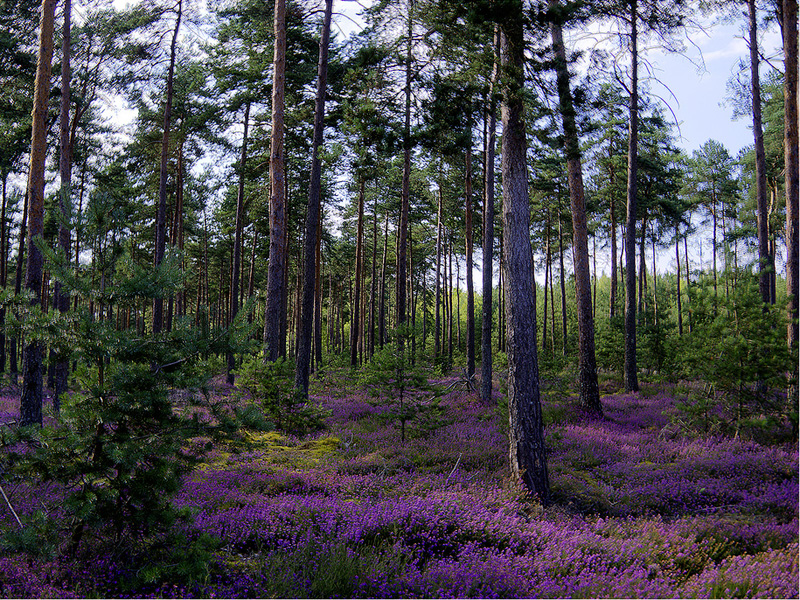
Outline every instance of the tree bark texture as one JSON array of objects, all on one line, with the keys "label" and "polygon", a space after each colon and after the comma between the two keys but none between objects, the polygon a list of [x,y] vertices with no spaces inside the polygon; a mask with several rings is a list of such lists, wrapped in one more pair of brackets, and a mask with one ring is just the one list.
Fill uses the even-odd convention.
[{"label": "tree bark texture", "polygon": [[465,222],[466,244],[466,273],[465,273],[467,293],[466,349],[467,353],[467,376],[472,377],[475,372],[475,327],[474,304],[473,263],[473,229],[471,157],[472,153],[472,137],[470,132],[465,164]]},{"label": "tree bark texture", "polygon": [[414,5],[413,0],[409,0],[407,21],[407,41],[405,71],[405,87],[404,91],[405,99],[403,138],[403,170],[401,196],[401,204],[397,236],[397,271],[396,294],[397,325],[400,330],[397,340],[399,349],[402,350],[407,332],[402,331],[406,323],[407,245],[410,184],[411,158],[411,100],[413,24],[411,11]]},{"label": "tree bark texture", "polygon": [[638,380],[636,326],[636,252],[637,186],[638,158],[638,18],[637,0],[630,0],[630,32],[631,68],[629,126],[626,226],[625,239],[626,264],[625,283],[626,294],[625,311],[625,344],[624,385],[626,391],[638,391],[639,387]]},{"label": "tree bark texture", "polygon": [[[563,125],[573,230],[573,252],[579,339],[579,386],[580,402],[588,409],[598,413],[602,412],[597,379],[593,315],[589,269],[588,232],[580,149],[575,117],[575,112],[570,89],[568,68],[561,23],[555,19],[551,24],[551,32],[556,59],[557,83]],[[551,0],[550,7],[558,6],[558,2]]]},{"label": "tree bark texture", "polygon": [[800,295],[800,281],[798,271],[800,267],[800,248],[798,240],[798,189],[800,185],[800,159],[798,152],[798,0],[783,0],[785,79],[784,88],[785,121],[784,128],[786,210],[787,268],[787,293],[789,297],[788,312],[789,319],[787,341],[795,366],[795,385],[790,391],[792,397],[797,400],[797,352],[800,341],[798,334],[798,302]]},{"label": "tree bark texture", "polygon": [[530,233],[530,212],[526,158],[526,138],[522,92],[524,85],[524,45],[522,25],[522,4],[514,3],[514,15],[502,23],[501,53],[505,74],[503,86],[502,118],[503,128],[502,151],[504,248],[507,292],[506,303],[507,325],[509,431],[509,454],[512,476],[532,492],[546,505],[550,503],[550,490],[545,449],[540,397],[538,362],[535,343],[532,297],[532,269]]},{"label": "tree bark texture", "polygon": [[[40,19],[39,47],[32,115],[32,134],[29,175],[27,188],[28,206],[28,258],[25,273],[25,287],[32,295],[31,310],[37,310],[41,303],[43,256],[37,245],[37,240],[41,239],[44,225],[44,200],[48,99],[52,66],[54,25],[56,0],[43,0]],[[41,342],[35,339],[26,342],[23,358],[23,376],[20,405],[20,422],[22,426],[35,424],[42,425],[43,376],[42,371],[43,349]]]},{"label": "tree bark texture", "polygon": [[757,217],[759,260],[759,289],[763,303],[770,303],[770,274],[774,269],[769,250],[769,225],[767,209],[767,201],[766,162],[763,135],[760,82],[759,78],[758,27],[755,0],[748,0],[750,64],[752,111],[755,158]]},{"label": "tree bark texture", "polygon": [[286,263],[286,206],[285,183],[284,141],[284,104],[286,56],[286,0],[276,0],[274,14],[274,33],[275,37],[273,66],[272,125],[270,155],[270,192],[269,215],[270,237],[264,336],[264,362],[277,361],[281,347],[281,319],[286,291],[284,272]]},{"label": "tree bark texture", "polygon": [[[239,165],[239,179],[238,183],[232,267],[232,277],[230,298],[231,310],[231,324],[236,317],[239,309],[239,296],[242,248],[242,235],[245,216],[244,212],[245,199],[244,195],[245,181],[245,168],[247,157],[247,151],[249,124],[250,102],[246,102],[244,114],[244,130]],[[229,349],[227,357],[227,380],[230,385],[234,384],[235,355]]]},{"label": "tree bark texture", "polygon": [[[158,203],[156,220],[154,265],[157,269],[162,265],[166,244],[166,213],[169,141],[170,134],[173,92],[173,86],[177,44],[182,15],[182,0],[178,0],[176,22],[170,48],[170,60],[167,78],[165,103],[163,119],[163,132],[161,148]],[[163,330],[163,296],[154,297],[153,308],[153,333],[158,334]]]},{"label": "tree bark texture", "polygon": [[[59,166],[61,189],[59,199],[59,209],[62,221],[59,225],[58,242],[65,260],[70,261],[70,224],[72,212],[71,192],[72,162],[71,132],[69,115],[71,68],[71,0],[64,0],[62,36],[61,96],[59,123],[60,129],[60,151]],[[53,403],[54,413],[59,414],[61,397],[67,391],[68,377],[68,356],[62,351],[57,357],[55,368],[55,385]],[[56,281],[54,295],[58,310],[63,315],[69,311],[70,297],[60,281]]]},{"label": "tree bark texture", "polygon": [[351,331],[350,361],[351,367],[358,367],[358,349],[361,327],[362,272],[363,268],[363,226],[365,181],[362,175],[359,182],[356,252],[355,295],[354,300]]},{"label": "tree bark texture", "polygon": [[[488,129],[484,170],[485,180],[483,230],[482,301],[481,362],[481,400],[485,405],[492,402],[493,359],[492,354],[492,287],[495,208],[494,203],[494,195],[496,128],[496,105],[494,96],[498,73],[498,63],[497,48],[499,41],[499,31],[495,28],[493,46],[495,54],[495,60],[489,92],[488,113]],[[534,328],[536,327],[534,311]]]}]

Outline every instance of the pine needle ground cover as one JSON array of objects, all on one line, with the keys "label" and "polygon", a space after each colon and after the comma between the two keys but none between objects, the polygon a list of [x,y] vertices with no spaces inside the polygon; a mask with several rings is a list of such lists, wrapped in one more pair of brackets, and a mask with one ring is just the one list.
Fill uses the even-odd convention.
[{"label": "pine needle ground cover", "polygon": [[[75,558],[33,552],[37,543],[59,544],[37,514],[58,512],[59,490],[5,482],[4,489],[31,537],[29,551],[21,540],[0,555],[0,595],[8,597],[798,597],[798,455],[796,443],[759,443],[739,437],[692,433],[680,425],[680,393],[672,388],[646,389],[641,393],[605,395],[603,420],[586,417],[562,394],[545,394],[546,432],[555,505],[544,510],[506,480],[507,441],[503,406],[481,406],[473,394],[455,389],[432,400],[430,395],[409,396],[417,408],[401,444],[400,425],[390,402],[380,395],[352,389],[329,377],[329,383],[312,386],[312,398],[330,411],[324,431],[300,438],[271,431],[246,431],[223,445],[194,440],[210,447],[203,462],[186,478],[174,504],[192,515],[167,542],[129,542],[123,549],[98,537],[85,540]],[[3,500],[1,525],[6,533],[19,526]],[[9,417],[17,412],[10,394],[0,408]],[[435,382],[444,391],[450,380]]]}]

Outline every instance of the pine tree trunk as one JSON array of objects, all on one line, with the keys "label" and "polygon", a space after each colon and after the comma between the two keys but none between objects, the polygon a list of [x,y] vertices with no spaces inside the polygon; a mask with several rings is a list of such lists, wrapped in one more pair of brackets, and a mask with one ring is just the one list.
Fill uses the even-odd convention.
[{"label": "pine tree trunk", "polygon": [[377,274],[377,250],[378,228],[377,222],[378,218],[377,212],[378,200],[378,196],[376,193],[373,208],[373,242],[372,246],[370,292],[370,302],[368,334],[368,355],[371,359],[374,353],[375,345],[375,314],[376,302],[377,282],[376,278]]},{"label": "pine tree trunk", "polygon": [[316,288],[314,315],[314,352],[316,360],[317,368],[321,367],[323,362],[322,345],[322,322],[323,274],[323,267],[321,250],[322,232],[322,226],[323,218],[318,219],[318,225],[315,255],[315,261],[317,265],[315,290]]},{"label": "pine tree trunk", "polygon": [[397,338],[398,350],[402,351],[404,347],[404,340],[408,332],[404,331],[406,321],[407,249],[410,183],[411,159],[411,95],[413,30],[412,11],[414,4],[414,0],[409,0],[408,5],[407,28],[407,40],[405,68],[405,86],[404,90],[405,100],[403,136],[403,168],[400,215],[397,234],[397,267],[396,300],[398,334]]},{"label": "pine tree trunk", "polygon": [[461,316],[460,297],[460,261],[456,259],[456,283],[454,289],[456,296],[456,303],[455,316],[457,335],[457,342],[456,347],[460,353],[462,346],[461,323],[460,314]]},{"label": "pine tree trunk", "polygon": [[286,53],[286,0],[276,0],[274,12],[274,40],[271,147],[270,152],[270,180],[271,184],[269,208],[270,241],[264,336],[264,362],[273,362],[277,360],[281,349],[281,316],[285,314],[284,303],[286,292],[285,273],[287,245],[286,240],[286,182],[284,156],[284,104]]},{"label": "pine tree trunk", "polygon": [[[70,261],[70,224],[72,213],[71,202],[72,154],[69,113],[71,69],[71,0],[64,0],[62,38],[61,93],[61,100],[59,121],[60,129],[60,149],[59,168],[61,183],[61,191],[59,199],[59,210],[63,219],[59,226],[58,242],[66,261]],[[54,414],[59,414],[62,395],[68,391],[68,356],[62,351],[56,360],[53,404]],[[61,281],[56,281],[54,295],[59,312],[64,315],[69,311],[70,301],[69,293],[63,289]]]},{"label": "pine tree trunk", "polygon": [[437,213],[436,263],[435,305],[435,327],[434,350],[434,363],[438,360],[442,351],[443,353],[442,334],[441,309],[442,265],[442,224],[443,196],[442,190],[440,185],[437,194],[438,204]]},{"label": "pine tree trunk", "polygon": [[647,275],[646,268],[646,239],[647,217],[642,219],[639,244],[639,278],[638,276],[639,290],[638,305],[639,319],[644,320],[644,314],[646,303]]},{"label": "pine tree trunk", "polygon": [[[0,211],[0,289],[6,292],[8,261],[8,233],[6,213],[7,213],[7,181],[8,173],[2,172],[2,207]],[[6,310],[5,306],[0,306],[0,373],[5,373],[7,364],[5,325]]]},{"label": "pine tree trunk", "polygon": [[[232,276],[230,301],[231,305],[231,321],[236,318],[238,311],[242,247],[242,238],[245,216],[244,206],[245,202],[244,192],[245,184],[245,167],[247,159],[247,150],[249,126],[250,102],[248,101],[245,106],[243,121],[244,128],[239,165],[239,179],[238,183],[233,254]],[[234,371],[236,363],[233,351],[229,350],[227,354],[227,384],[234,385]]]},{"label": "pine tree trunk", "polygon": [[610,220],[611,256],[610,266],[611,272],[609,317],[613,318],[616,314],[618,280],[617,257],[618,248],[617,239],[617,227],[615,215],[615,201],[614,203],[613,193],[610,202]]},{"label": "pine tree trunk", "polygon": [[498,351],[502,352],[506,352],[506,328],[505,307],[506,303],[505,284],[505,272],[504,249],[503,236],[501,230],[500,237],[499,268],[498,275],[499,280],[498,293]]},{"label": "pine tree trunk", "polygon": [[596,258],[597,254],[596,235],[592,234],[593,247],[592,254],[592,315],[593,321],[596,320],[597,289],[597,269]]},{"label": "pine tree trunk", "polygon": [[384,240],[382,261],[381,274],[381,279],[379,305],[379,348],[383,349],[386,337],[386,308],[385,304],[386,296],[386,275],[388,252],[388,210],[385,217],[384,230]]},{"label": "pine tree trunk", "polygon": [[[317,90],[312,148],[312,164],[306,221],[304,248],[304,272],[302,284],[302,302],[300,316],[299,340],[295,376],[295,388],[302,393],[303,398],[308,399],[309,372],[314,315],[315,287],[319,265],[316,259],[317,238],[321,217],[321,161],[319,154],[323,141],[325,109],[325,100],[327,85],[328,52],[332,6],[333,0],[326,0],[324,17],[320,42],[318,69]],[[356,282],[360,287],[360,263],[356,271]],[[363,213],[363,196],[359,221],[360,227]]]},{"label": "pine tree trunk", "polygon": [[363,253],[363,227],[364,205],[364,194],[365,182],[362,174],[359,181],[357,226],[356,249],[355,294],[351,328],[350,361],[351,367],[358,367],[358,345],[360,336],[361,314],[361,308]]},{"label": "pine tree trunk", "polygon": [[[35,242],[42,237],[44,222],[44,206],[47,118],[48,100],[52,65],[54,24],[56,0],[43,0],[40,22],[39,49],[34,94],[32,120],[32,136],[28,185],[28,241],[29,253],[25,274],[25,286],[32,295],[31,305],[35,310],[41,303],[43,256]],[[26,342],[23,358],[23,377],[20,404],[20,425],[42,424],[43,381],[42,376],[43,346],[36,339]]]},{"label": "pine tree trunk", "polygon": [[[499,33],[496,26],[493,44],[495,59],[489,91],[488,113],[486,117],[488,121],[488,133],[486,140],[484,175],[483,247],[482,284],[482,320],[481,343],[481,402],[489,405],[492,401],[493,358],[492,353],[492,287],[495,208],[494,203],[494,195],[496,128],[496,105],[494,96],[498,73],[498,63],[497,48],[499,41]],[[534,309],[534,330],[535,328],[535,307]]]},{"label": "pine tree trunk", "polygon": [[[162,265],[166,244],[166,227],[168,160],[173,93],[173,86],[176,57],[177,41],[182,15],[182,0],[178,0],[176,22],[171,43],[169,68],[167,78],[165,108],[164,108],[159,179],[159,191],[156,221],[154,266],[158,268]],[[164,325],[163,306],[163,297],[157,296],[153,302],[153,334],[161,333]]]},{"label": "pine tree trunk", "polygon": [[465,186],[465,220],[466,242],[466,277],[467,299],[466,337],[467,353],[467,375],[471,378],[475,372],[475,326],[473,272],[473,250],[472,183],[471,163],[472,145],[472,137],[470,132],[465,164],[466,177]]},{"label": "pine tree trunk", "polygon": [[688,329],[690,333],[692,330],[692,312],[690,308],[691,301],[690,288],[690,272],[688,254],[688,247],[687,236],[684,236],[684,249],[685,269],[686,287],[687,301],[686,301],[688,312]]},{"label": "pine tree trunk", "polygon": [[524,107],[521,91],[524,87],[524,46],[522,22],[522,4],[513,3],[513,14],[502,23],[501,54],[506,75],[503,87],[502,120],[503,124],[502,153],[504,246],[507,280],[507,342],[509,371],[508,382],[510,465],[513,479],[520,481],[546,505],[550,503],[550,491],[545,450],[540,398],[538,364],[532,318],[533,304],[531,299],[532,275],[530,232],[530,211],[526,162],[526,137],[523,113]]},{"label": "pine tree trunk", "polygon": [[656,263],[656,248],[655,235],[652,240],[652,253],[653,265],[652,269],[653,279],[653,305],[654,323],[657,327],[659,323],[658,310],[657,266]]},{"label": "pine tree trunk", "polygon": [[679,226],[676,224],[675,231],[675,250],[677,270],[676,277],[677,292],[676,299],[678,323],[678,328],[679,336],[683,336],[683,322],[682,309],[681,286],[681,274],[680,251],[680,237]]},{"label": "pine tree trunk", "polygon": [[625,355],[624,370],[624,385],[627,392],[639,390],[637,367],[636,332],[636,266],[635,262],[637,206],[638,137],[638,19],[637,0],[630,0],[631,81],[630,93],[627,198],[625,250],[626,249]]},{"label": "pine tree trunk", "polygon": [[768,304],[770,300],[770,274],[774,267],[773,260],[769,252],[769,240],[767,206],[766,162],[763,138],[761,95],[759,75],[758,28],[755,0],[748,0],[751,92],[755,157],[757,217],[759,258],[759,290],[763,302]]},{"label": "pine tree trunk", "polygon": [[[718,296],[718,283],[717,260],[717,215],[716,204],[713,204],[712,213],[712,268],[714,297],[714,313],[717,314]],[[767,286],[769,286],[769,274],[767,274]],[[769,300],[769,292],[767,295],[767,303]]]},{"label": "pine tree trunk", "polygon": [[447,251],[447,269],[448,273],[447,286],[447,292],[446,296],[447,300],[448,346],[448,350],[447,367],[448,371],[452,369],[453,361],[454,337],[453,283],[453,259],[452,240],[447,239],[446,243]]},{"label": "pine tree trunk", "polygon": [[788,301],[788,313],[787,342],[794,367],[794,382],[788,391],[790,398],[797,399],[797,389],[798,367],[797,352],[800,341],[798,333],[798,302],[800,295],[800,281],[798,271],[800,267],[800,247],[798,239],[798,189],[800,185],[800,160],[798,153],[798,0],[783,0],[783,26],[785,67],[784,98],[785,114],[784,131],[786,207],[787,273],[786,278]]},{"label": "pine tree trunk", "polygon": [[551,268],[551,256],[550,233],[550,212],[548,207],[546,213],[545,236],[545,268],[543,292],[544,298],[542,328],[542,352],[544,355],[547,351],[548,301],[548,279],[552,287]]},{"label": "pine tree trunk", "polygon": [[561,213],[559,209],[558,230],[559,228],[559,264],[561,312],[562,336],[562,355],[567,356],[567,321],[566,298],[565,270],[564,265],[563,227]]}]

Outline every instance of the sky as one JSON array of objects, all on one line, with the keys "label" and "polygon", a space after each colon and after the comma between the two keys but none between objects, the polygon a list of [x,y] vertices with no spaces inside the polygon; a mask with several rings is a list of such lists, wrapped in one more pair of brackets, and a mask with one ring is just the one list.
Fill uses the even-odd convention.
[{"label": "sky", "polygon": [[[720,140],[734,157],[740,149],[753,143],[753,134],[747,118],[732,120],[733,108],[727,100],[728,93],[727,82],[736,71],[740,59],[749,65],[749,48],[743,36],[742,19],[739,23],[713,26],[706,31],[694,33],[691,40],[694,46],[687,46],[687,56],[669,55],[662,52],[651,52],[657,75],[670,89],[675,98],[670,98],[664,87],[654,83],[654,90],[667,97],[679,121],[681,137],[680,145],[689,152],[700,147],[708,139]],[[765,54],[778,68],[782,68],[782,59],[777,54],[781,48],[780,36],[776,26],[759,40]],[[770,67],[762,64],[761,71],[762,78]]]}]

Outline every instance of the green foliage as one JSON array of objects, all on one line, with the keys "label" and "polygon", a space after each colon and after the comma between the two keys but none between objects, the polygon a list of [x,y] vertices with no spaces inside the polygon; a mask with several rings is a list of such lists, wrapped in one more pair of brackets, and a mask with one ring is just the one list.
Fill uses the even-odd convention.
[{"label": "green foliage", "polygon": [[[35,328],[33,334],[76,360],[79,367],[73,374],[76,392],[64,396],[58,421],[42,428],[32,427],[17,430],[4,441],[9,451],[5,455],[8,473],[44,482],[54,482],[64,493],[64,517],[58,524],[72,533],[62,537],[71,553],[75,553],[87,531],[110,535],[117,543],[160,539],[178,519],[187,517],[172,507],[171,496],[177,491],[182,477],[193,465],[197,456],[186,450],[188,438],[197,434],[201,424],[184,416],[197,388],[207,379],[207,365],[203,357],[229,347],[227,331],[206,334],[180,318],[169,332],[158,335],[140,333],[136,328],[120,329],[116,321],[105,318],[109,305],[121,309],[151,302],[155,295],[173,295],[180,284],[178,260],[168,259],[157,269],[145,269],[120,260],[118,265],[131,275],[119,286],[111,282],[98,291],[90,277],[72,273],[59,257],[43,248],[53,270],[75,296],[83,298],[84,313],[72,311],[66,318],[53,311],[32,322],[25,322],[25,328]],[[170,391],[176,388],[189,391],[179,396]],[[48,536],[43,533],[37,536],[45,544]]]},{"label": "green foliage", "polygon": [[23,526],[19,527],[15,521],[7,530],[0,533],[0,554],[11,554],[22,552],[32,556],[48,559],[53,557],[57,551],[60,539],[60,531],[57,523],[43,511],[36,511],[30,516],[22,520]]},{"label": "green foliage", "polygon": [[[282,359],[271,363],[264,363],[263,353],[246,357],[237,373],[238,386],[247,393],[250,400],[256,402],[263,412],[263,417],[274,425],[276,429],[290,433],[301,435],[324,428],[324,420],[330,413],[311,401],[306,401],[302,396],[294,391],[293,381],[294,365]],[[251,408],[248,412],[239,414],[242,417],[257,421],[258,429],[268,429],[268,424],[257,418]]]},{"label": "green foliage", "polygon": [[125,582],[130,591],[140,590],[144,585],[172,583],[176,585],[189,586],[208,583],[214,564],[214,553],[220,546],[219,540],[206,534],[201,534],[191,538],[182,533],[172,533],[156,543],[146,545],[138,556],[132,557],[139,567],[130,581]]},{"label": "green foliage", "polygon": [[663,303],[656,308],[651,301],[639,316],[640,322],[637,331],[637,360],[640,367],[646,369],[653,373],[668,377],[675,373],[676,347],[676,341],[673,334],[676,328],[675,323],[669,319]]},{"label": "green foliage", "polygon": [[597,367],[615,373],[621,378],[623,373],[624,361],[624,314],[617,314],[609,319],[597,319],[596,324],[596,353]]},{"label": "green foliage", "polygon": [[779,305],[769,306],[761,302],[755,277],[745,273],[728,297],[716,296],[710,287],[698,287],[692,299],[693,319],[693,330],[684,336],[681,350],[680,367],[685,378],[704,380],[708,385],[702,394],[694,394],[682,408],[693,419],[700,420],[703,427],[738,428],[748,420],[781,417],[796,418],[796,407],[785,400],[786,378],[792,366],[785,339],[785,308]]},{"label": "green foliage", "polygon": [[358,384],[371,390],[374,396],[388,405],[387,418],[400,423],[401,441],[405,442],[407,426],[411,421],[417,425],[411,435],[423,437],[442,426],[445,422],[436,393],[428,381],[425,371],[417,364],[410,361],[410,350],[404,347],[402,351],[393,344],[389,344],[374,354],[371,361],[363,366],[358,375]]},{"label": "green foliage", "polygon": [[106,364],[102,357],[97,368],[84,371],[87,376],[79,392],[63,400],[60,424],[39,429],[31,428],[19,432],[20,439],[33,446],[32,450],[19,454],[11,453],[9,458],[15,469],[64,486],[68,490],[65,505],[72,531],[72,551],[76,550],[86,528],[98,530],[110,525],[115,539],[120,540],[129,535],[139,538],[166,531],[179,516],[170,505],[170,497],[178,488],[181,476],[192,466],[192,457],[182,451],[186,439],[194,430],[191,424],[176,415],[168,394],[168,375],[153,366],[148,353],[109,336],[106,350],[114,353],[116,359]]}]

